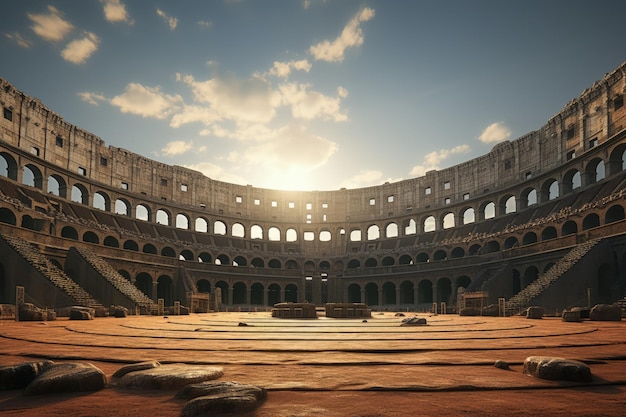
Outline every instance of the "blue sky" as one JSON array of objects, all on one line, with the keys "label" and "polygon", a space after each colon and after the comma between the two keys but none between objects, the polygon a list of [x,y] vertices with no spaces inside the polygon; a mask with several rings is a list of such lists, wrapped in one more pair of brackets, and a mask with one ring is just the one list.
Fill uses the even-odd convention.
[{"label": "blue sky", "polygon": [[487,153],[498,141],[512,140],[538,128],[584,90],[626,60],[625,26],[626,4],[623,0],[362,0],[159,0],[11,0],[3,2],[0,18],[0,76],[42,102],[70,122],[102,138],[109,145],[121,147],[165,163],[197,169],[213,179],[259,187],[294,190],[330,190],[371,186],[419,176],[432,169],[443,169]]}]

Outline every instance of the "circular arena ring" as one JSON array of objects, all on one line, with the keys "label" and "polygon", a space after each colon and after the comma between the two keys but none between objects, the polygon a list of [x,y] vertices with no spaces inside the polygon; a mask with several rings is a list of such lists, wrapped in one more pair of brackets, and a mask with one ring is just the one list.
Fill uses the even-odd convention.
[{"label": "circular arena ring", "polygon": [[[581,387],[581,383],[543,380],[523,375],[522,366],[527,356],[549,356],[580,360],[590,365],[594,379],[584,387],[608,387],[619,392],[622,404],[620,415],[626,405],[624,398],[626,379],[626,324],[622,322],[563,322],[560,318],[526,319],[522,317],[462,317],[454,315],[423,315],[428,324],[419,326],[401,326],[403,317],[388,313],[375,313],[368,319],[283,319],[270,317],[270,313],[213,313],[184,316],[132,316],[125,318],[99,318],[89,321],[70,321],[65,319],[49,322],[0,322],[0,366],[22,360],[45,358],[57,361],[85,360],[100,364],[110,373],[125,364],[153,360],[159,362],[216,365],[224,368],[224,378],[265,387],[269,391],[268,410],[264,405],[254,415],[282,415],[271,406],[273,395],[289,393],[292,415],[309,415],[307,411],[297,412],[298,397],[311,393],[324,393],[329,404],[351,394],[352,408],[343,409],[338,405],[327,408],[317,402],[327,415],[395,415],[404,415],[389,404],[369,414],[357,410],[363,395],[385,395],[388,399],[401,394],[427,395],[440,394],[452,399],[456,393],[464,393],[466,402],[476,393],[520,392],[547,393],[551,390]],[[442,411],[451,410],[457,400],[444,400]],[[493,367],[496,360],[508,362],[510,370]],[[562,406],[572,416],[571,399]],[[397,407],[406,407],[402,400],[393,400]]]}]

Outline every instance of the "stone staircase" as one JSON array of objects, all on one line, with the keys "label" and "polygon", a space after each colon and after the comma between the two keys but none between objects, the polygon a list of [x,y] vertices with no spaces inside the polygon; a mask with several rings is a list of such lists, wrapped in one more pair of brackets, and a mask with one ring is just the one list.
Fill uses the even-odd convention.
[{"label": "stone staircase", "polygon": [[150,298],[120,274],[105,260],[96,254],[84,248],[73,247],[78,254],[99,274],[115,288],[136,304],[137,306],[145,308],[146,311],[156,310],[156,306]]},{"label": "stone staircase", "polygon": [[18,237],[15,237],[4,234],[0,234],[3,240],[31,265],[58,288],[70,297],[74,302],[77,305],[99,309],[104,308],[100,303],[55,265],[32,244]]},{"label": "stone staircase", "polygon": [[532,300],[553,284],[569,270],[597,244],[599,243],[601,239],[593,239],[578,245],[571,250],[559,261],[537,279],[510,299],[506,301],[506,316],[518,313],[531,305]]}]

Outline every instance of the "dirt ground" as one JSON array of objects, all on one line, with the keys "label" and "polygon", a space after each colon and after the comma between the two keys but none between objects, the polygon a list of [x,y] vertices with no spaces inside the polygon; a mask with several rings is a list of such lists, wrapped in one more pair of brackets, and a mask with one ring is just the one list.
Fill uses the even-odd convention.
[{"label": "dirt ground", "polygon": [[[274,319],[267,313],[214,313],[164,317],[99,318],[92,321],[15,322],[0,320],[0,366],[44,358],[60,362],[87,361],[102,369],[108,378],[123,365],[148,360],[170,363],[205,364],[224,368],[223,381],[236,381],[260,386],[268,389],[268,398],[257,410],[244,415],[261,417],[294,416],[566,416],[623,416],[626,412],[626,322],[596,322],[566,323],[557,318],[530,320],[520,317],[501,318],[420,315],[427,319],[428,326],[400,327],[402,318],[388,313],[375,313],[369,320],[330,319],[296,320]],[[185,401],[174,399],[175,392],[135,390],[108,387],[98,392],[77,394],[26,396],[22,390],[0,391],[0,416],[179,416]],[[593,380],[590,384],[542,380],[522,374],[525,357],[537,355],[562,357],[584,361],[592,368]],[[497,359],[509,362],[510,370],[494,368]]]}]

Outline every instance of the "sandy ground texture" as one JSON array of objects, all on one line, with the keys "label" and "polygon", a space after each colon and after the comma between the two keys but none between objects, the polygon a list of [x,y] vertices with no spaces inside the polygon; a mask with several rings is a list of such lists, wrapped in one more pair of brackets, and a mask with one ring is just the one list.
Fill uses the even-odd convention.
[{"label": "sandy ground texture", "polygon": [[[115,371],[126,364],[152,360],[168,363],[203,364],[224,367],[223,381],[234,381],[261,386],[268,390],[268,398],[258,409],[247,416],[498,416],[621,416],[626,414],[626,321],[566,323],[557,318],[534,320],[517,317],[499,318],[419,315],[427,319],[427,326],[400,327],[402,318],[388,312],[375,314],[365,322],[361,320],[320,318],[307,320],[274,319],[267,313],[215,313],[162,317],[97,318],[91,321],[16,322],[0,320],[0,366],[44,358],[60,362],[87,361],[102,369],[109,379]],[[92,393],[27,396],[20,390],[0,391],[0,416],[179,416],[185,401],[174,399],[175,391],[142,391],[108,387]],[[527,356],[551,356],[581,360],[591,367],[593,381],[589,384],[542,380],[522,374],[523,362]],[[510,363],[509,371],[493,367],[497,359]]]}]

